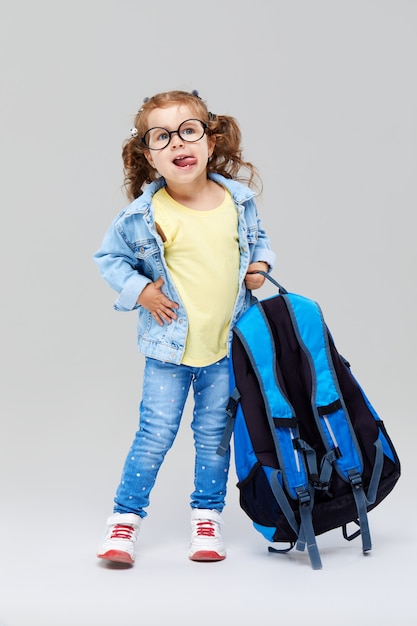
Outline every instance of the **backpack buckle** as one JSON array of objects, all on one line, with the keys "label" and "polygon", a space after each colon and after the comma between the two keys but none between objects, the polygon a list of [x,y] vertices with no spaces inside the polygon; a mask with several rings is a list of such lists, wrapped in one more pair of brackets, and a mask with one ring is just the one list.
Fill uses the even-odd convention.
[{"label": "backpack buckle", "polygon": [[358,489],[362,488],[362,478],[358,471],[356,470],[349,470],[348,475],[349,475],[349,479],[353,488]]},{"label": "backpack buckle", "polygon": [[237,388],[235,388],[230,396],[228,400],[228,403],[226,409],[226,413],[229,418],[234,418],[236,413],[237,407],[239,403],[240,398],[240,394]]},{"label": "backpack buckle", "polygon": [[305,489],[296,489],[297,494],[300,506],[301,506],[305,507],[310,506],[311,501],[311,497],[309,491]]}]

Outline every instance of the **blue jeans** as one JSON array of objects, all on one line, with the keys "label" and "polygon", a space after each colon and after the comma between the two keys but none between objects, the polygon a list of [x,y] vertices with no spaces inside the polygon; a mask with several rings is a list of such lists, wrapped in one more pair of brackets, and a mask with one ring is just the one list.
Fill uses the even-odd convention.
[{"label": "blue jeans", "polygon": [[116,493],[114,512],[125,513],[134,513],[142,517],[146,516],[145,508],[149,505],[149,496],[159,470],[166,454],[173,444],[179,428],[185,404],[191,385],[193,386],[194,402],[193,419],[191,424],[195,448],[195,460],[194,491],[191,495],[191,508],[215,509],[221,512],[225,504],[226,487],[230,460],[230,449],[224,457],[216,454],[227,421],[226,408],[229,395],[229,370],[228,357],[207,367],[195,367],[174,364],[147,358],[144,373],[142,400],[140,406],[140,416],[139,427],[126,459],[120,483]]}]

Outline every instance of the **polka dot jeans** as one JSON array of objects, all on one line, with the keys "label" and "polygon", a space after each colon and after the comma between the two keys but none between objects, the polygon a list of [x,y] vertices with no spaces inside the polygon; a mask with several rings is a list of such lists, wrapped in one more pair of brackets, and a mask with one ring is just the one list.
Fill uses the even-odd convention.
[{"label": "polka dot jeans", "polygon": [[145,517],[151,491],[164,458],[174,441],[179,428],[186,400],[192,386],[194,403],[193,417],[191,425],[195,448],[195,462],[194,491],[191,495],[191,507],[222,510],[224,506],[230,458],[230,451],[223,457],[216,453],[223,434],[227,419],[225,411],[229,395],[229,364],[227,357],[211,365],[199,368],[183,365],[177,365],[147,358],[145,367],[139,426],[124,465],[121,481],[116,493],[114,512],[133,513]]}]

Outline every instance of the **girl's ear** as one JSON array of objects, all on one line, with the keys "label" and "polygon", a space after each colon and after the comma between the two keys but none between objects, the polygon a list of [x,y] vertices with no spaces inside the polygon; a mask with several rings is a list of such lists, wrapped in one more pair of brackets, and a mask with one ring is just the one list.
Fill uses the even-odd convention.
[{"label": "girl's ear", "polygon": [[155,168],[151,154],[152,153],[148,150],[147,149],[144,153],[144,155],[146,159],[151,166],[151,167]]}]

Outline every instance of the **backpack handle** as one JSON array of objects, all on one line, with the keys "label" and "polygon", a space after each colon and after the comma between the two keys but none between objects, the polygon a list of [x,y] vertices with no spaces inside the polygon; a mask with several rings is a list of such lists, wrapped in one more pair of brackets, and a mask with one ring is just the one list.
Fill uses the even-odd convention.
[{"label": "backpack handle", "polygon": [[266,278],[278,288],[280,294],[283,295],[288,293],[286,289],[280,284],[271,276],[266,272],[260,270],[256,273],[258,273],[262,275]]}]

